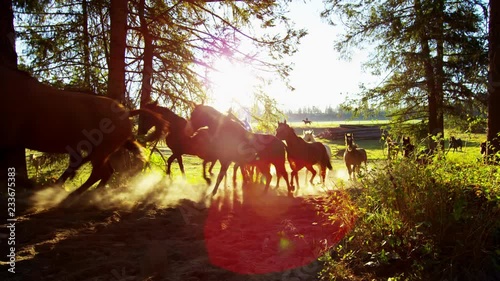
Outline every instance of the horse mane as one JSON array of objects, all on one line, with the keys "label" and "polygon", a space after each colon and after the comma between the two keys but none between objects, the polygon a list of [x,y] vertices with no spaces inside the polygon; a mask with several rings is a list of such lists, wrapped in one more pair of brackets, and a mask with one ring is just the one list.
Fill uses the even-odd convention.
[{"label": "horse mane", "polygon": [[183,121],[187,122],[187,120],[174,112],[170,109],[166,107],[160,106],[158,105],[156,101],[155,102],[145,105],[145,108],[155,111],[160,114],[171,123]]}]

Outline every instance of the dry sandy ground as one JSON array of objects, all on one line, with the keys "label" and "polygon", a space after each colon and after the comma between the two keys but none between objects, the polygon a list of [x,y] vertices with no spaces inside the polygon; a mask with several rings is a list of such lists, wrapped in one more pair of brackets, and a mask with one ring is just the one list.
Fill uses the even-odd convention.
[{"label": "dry sandy ground", "polygon": [[[223,281],[230,280],[316,280],[322,264],[316,259],[342,238],[354,223],[354,218],[339,204],[325,203],[325,189],[319,186],[302,186],[299,197],[291,198],[285,197],[285,187],[262,194],[263,186],[253,185],[234,189],[230,186],[223,186],[215,198],[206,195],[213,189],[200,185],[188,185],[181,179],[169,180],[159,174],[151,173],[146,176],[138,177],[131,181],[128,186],[87,192],[71,207],[61,207],[57,204],[68,194],[59,187],[17,194],[17,219],[15,231],[16,253],[15,274],[9,273],[5,245],[7,235],[0,236],[2,247],[0,280],[112,280],[116,281],[133,280],[180,280],[184,281],[205,280]],[[337,221],[327,220],[329,216],[337,216]],[[324,209],[325,204],[329,206],[328,210]]]}]

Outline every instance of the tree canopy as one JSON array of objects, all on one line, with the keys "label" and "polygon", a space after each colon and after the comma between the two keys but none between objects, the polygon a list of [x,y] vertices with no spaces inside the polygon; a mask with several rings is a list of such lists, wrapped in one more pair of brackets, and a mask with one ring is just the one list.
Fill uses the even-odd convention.
[{"label": "tree canopy", "polygon": [[487,11],[486,4],[477,0],[455,1],[441,0],[437,1],[421,0],[375,0],[363,1],[325,0],[325,10],[321,13],[332,25],[341,22],[345,25],[345,33],[339,36],[335,47],[347,57],[353,48],[368,48],[372,50],[370,59],[365,65],[371,72],[385,77],[384,81],[375,88],[363,88],[361,100],[353,100],[351,104],[362,108],[380,108],[390,111],[396,122],[403,122],[409,119],[423,119],[428,124],[427,133],[434,135],[443,133],[444,115],[457,116],[465,120],[471,116],[484,115],[486,111],[487,97],[486,83],[488,58],[487,53]]},{"label": "tree canopy", "polygon": [[[127,25],[125,58],[126,84],[125,102],[130,106],[138,106],[140,98],[139,91],[146,96],[144,85],[154,99],[161,99],[167,106],[184,108],[192,101],[201,101],[206,98],[207,80],[206,73],[212,70],[214,61],[221,57],[252,64],[259,69],[275,73],[285,79],[291,70],[290,65],[283,63],[282,59],[294,53],[301,38],[307,33],[303,30],[296,30],[287,15],[287,1],[158,1],[133,0],[127,1],[126,17]],[[75,87],[103,94],[108,91],[107,79],[110,68],[110,41],[111,32],[110,23],[110,6],[113,0],[84,1],[17,1],[15,7],[18,36],[24,47],[21,63],[28,64],[35,75],[61,87]]]}]

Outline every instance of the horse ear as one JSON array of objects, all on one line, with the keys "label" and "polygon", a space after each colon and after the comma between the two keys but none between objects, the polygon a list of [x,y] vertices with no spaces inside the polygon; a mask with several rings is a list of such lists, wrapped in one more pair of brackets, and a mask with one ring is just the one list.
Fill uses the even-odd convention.
[{"label": "horse ear", "polygon": [[285,119],[283,123],[283,124],[287,124],[286,119]]}]

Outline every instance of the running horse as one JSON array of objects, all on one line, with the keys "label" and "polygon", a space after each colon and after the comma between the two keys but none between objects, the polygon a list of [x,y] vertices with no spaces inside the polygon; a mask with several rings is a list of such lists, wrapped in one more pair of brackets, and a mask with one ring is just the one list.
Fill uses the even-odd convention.
[{"label": "running horse", "polygon": [[278,178],[284,177],[288,188],[288,195],[292,196],[293,189],[289,182],[285,167],[285,148],[283,143],[278,139],[271,135],[256,134],[249,132],[238,122],[209,106],[203,105],[195,105],[189,120],[189,127],[192,132],[206,126],[211,137],[211,151],[217,158],[221,164],[221,166],[212,194],[215,195],[222,180],[225,175],[230,164],[233,162],[238,166],[251,164],[257,166],[258,170],[265,175],[267,180],[265,190],[268,190],[270,183],[271,175],[269,170],[271,164],[275,166],[277,172]]},{"label": "running horse", "polygon": [[[306,142],[310,143],[317,142],[314,136],[314,132],[313,130],[309,130],[307,131],[303,131],[303,137],[302,137]],[[329,145],[325,144],[322,143],[326,150],[329,158],[331,158],[332,154],[331,149]]]},{"label": "running horse", "polygon": [[[206,176],[206,165],[211,162],[209,170],[211,172],[213,167],[217,160],[216,156],[209,151],[211,148],[209,135],[207,131],[199,129],[195,134],[190,135],[186,133],[188,121],[184,118],[178,115],[171,110],[165,107],[159,106],[157,102],[153,102],[146,105],[143,107],[158,114],[169,123],[169,134],[166,136],[165,141],[167,145],[172,151],[172,155],[167,160],[167,166],[166,171],[167,175],[171,175],[171,164],[176,158],[182,174],[185,175],[182,155],[194,155],[204,160],[203,165],[203,177],[209,185],[211,182],[210,178]],[[144,124],[146,129],[148,130],[155,124],[147,121]]]},{"label": "running horse", "polygon": [[147,110],[130,111],[115,101],[105,97],[78,92],[64,91],[39,82],[27,73],[14,69],[0,67],[0,83],[2,87],[0,95],[0,130],[4,136],[0,140],[0,151],[8,151],[12,149],[23,149],[27,148],[43,152],[70,154],[70,164],[59,180],[63,181],[72,176],[84,163],[91,162],[92,170],[88,179],[80,187],[70,194],[71,197],[82,193],[99,181],[99,186],[104,186],[114,172],[109,161],[109,156],[123,146],[137,155],[142,156],[142,146],[134,140],[131,121],[129,117],[145,112],[157,121],[155,133],[148,136],[148,140],[159,138],[167,128],[167,124],[159,117]]},{"label": "running horse", "polygon": [[364,161],[366,168],[367,162],[367,154],[364,148],[358,148],[354,142],[354,138],[352,133],[346,133],[345,136],[346,149],[344,153],[344,160],[349,174],[349,178],[356,178],[356,173],[359,173],[361,165]]},{"label": "running horse", "polygon": [[410,137],[403,137],[403,141],[402,145],[403,149],[403,156],[407,158],[413,156],[415,148],[415,145],[411,144]]},{"label": "running horse", "polygon": [[458,148],[461,152],[463,147],[463,142],[460,138],[456,138],[453,136],[451,136],[450,139],[449,145],[449,149],[452,149],[453,147],[453,151],[456,152]]},{"label": "running horse", "polygon": [[317,173],[313,167],[316,164],[320,164],[321,168],[320,172],[321,172],[322,183],[325,184],[326,174],[326,167],[330,170],[332,169],[331,162],[324,145],[318,142],[309,143],[305,141],[301,137],[297,136],[293,128],[292,128],[285,122],[278,122],[278,126],[276,132],[276,137],[287,142],[287,147],[288,158],[292,171],[291,175],[292,179],[292,185],[294,177],[298,188],[299,188],[298,172],[305,167],[313,174],[309,182],[312,184],[313,180]]}]

